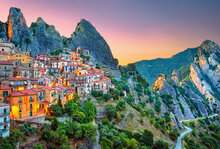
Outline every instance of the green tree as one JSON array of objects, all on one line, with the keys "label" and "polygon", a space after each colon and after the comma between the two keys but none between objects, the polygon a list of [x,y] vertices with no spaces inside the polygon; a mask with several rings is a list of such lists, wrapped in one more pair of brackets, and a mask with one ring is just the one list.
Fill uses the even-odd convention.
[{"label": "green tree", "polygon": [[100,142],[101,148],[104,149],[112,149],[114,144],[113,143],[112,141],[105,137],[102,137],[102,140]]},{"label": "green tree", "polygon": [[69,114],[70,115],[72,115],[74,111],[76,111],[78,107],[78,105],[73,101],[75,100],[71,100],[67,101],[67,103],[65,105],[65,112]]},{"label": "green tree", "polygon": [[63,111],[62,107],[61,107],[57,104],[53,105],[51,105],[49,110],[52,116],[61,116],[63,113]]},{"label": "green tree", "polygon": [[152,149],[168,149],[169,147],[168,148],[168,143],[163,141],[164,140],[158,140],[153,144]]},{"label": "green tree", "polygon": [[105,112],[107,115],[109,119],[111,119],[117,116],[116,108],[112,105],[107,105],[105,111]]},{"label": "green tree", "polygon": [[145,129],[143,133],[142,137],[141,141],[142,139],[141,143],[142,142],[147,146],[152,146],[154,142],[153,137],[153,133],[150,131],[146,129]]}]

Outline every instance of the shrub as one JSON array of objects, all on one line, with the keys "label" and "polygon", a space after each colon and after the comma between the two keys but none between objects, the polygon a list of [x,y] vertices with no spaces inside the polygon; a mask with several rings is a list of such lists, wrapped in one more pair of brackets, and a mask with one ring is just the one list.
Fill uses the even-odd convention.
[{"label": "shrub", "polygon": [[170,138],[174,141],[176,141],[179,135],[179,133],[175,131],[171,131],[169,134]]},{"label": "shrub", "polygon": [[168,143],[163,141],[164,140],[158,140],[153,144],[152,149],[168,149],[169,147],[168,148]]}]

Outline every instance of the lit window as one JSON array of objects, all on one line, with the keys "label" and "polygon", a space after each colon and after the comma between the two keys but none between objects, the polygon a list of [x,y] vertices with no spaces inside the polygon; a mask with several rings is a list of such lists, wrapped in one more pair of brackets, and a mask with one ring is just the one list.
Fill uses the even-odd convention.
[{"label": "lit window", "polygon": [[19,109],[21,110],[22,106],[23,105],[19,105]]},{"label": "lit window", "polygon": [[30,104],[30,109],[32,109],[32,104]]}]

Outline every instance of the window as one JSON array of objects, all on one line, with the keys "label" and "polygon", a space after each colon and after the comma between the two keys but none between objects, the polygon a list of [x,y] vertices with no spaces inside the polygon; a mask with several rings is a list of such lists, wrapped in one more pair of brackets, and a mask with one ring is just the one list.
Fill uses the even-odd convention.
[{"label": "window", "polygon": [[22,101],[22,98],[20,96],[19,98],[19,103],[23,102]]},{"label": "window", "polygon": [[8,109],[4,108],[4,114],[6,114],[7,110]]},{"label": "window", "polygon": [[5,66],[4,69],[7,70],[7,66]]},{"label": "window", "polygon": [[30,102],[34,101],[33,100],[33,97],[31,95],[30,97]]},{"label": "window", "polygon": [[21,57],[21,55],[18,56]]},{"label": "window", "polygon": [[1,50],[4,51],[4,49]]},{"label": "window", "polygon": [[8,91],[3,91],[3,96],[8,96]]},{"label": "window", "polygon": [[30,116],[32,116],[32,112],[30,112]]},{"label": "window", "polygon": [[32,109],[32,104],[30,104],[30,109]]},{"label": "window", "polygon": [[15,56],[18,57],[18,55]]},{"label": "window", "polygon": [[24,61],[24,59],[21,60]]},{"label": "window", "polygon": [[19,120],[21,117],[21,113],[19,113]]},{"label": "window", "polygon": [[21,110],[22,106],[23,105],[19,105],[19,110]]}]

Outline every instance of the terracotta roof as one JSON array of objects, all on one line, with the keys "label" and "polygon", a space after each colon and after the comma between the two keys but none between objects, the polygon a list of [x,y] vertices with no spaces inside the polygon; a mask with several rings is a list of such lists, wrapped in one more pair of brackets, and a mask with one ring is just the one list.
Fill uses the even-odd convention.
[{"label": "terracotta roof", "polygon": [[47,89],[51,91],[56,89],[54,89],[54,88],[46,86],[40,86],[44,89]]},{"label": "terracotta roof", "polygon": [[51,103],[47,101],[42,101],[41,104],[44,104],[49,105]]},{"label": "terracotta roof", "polygon": [[2,103],[0,103],[0,107],[10,106],[10,104]]},{"label": "terracotta roof", "polygon": [[7,60],[9,61],[0,61],[0,65],[13,65],[13,61]]},{"label": "terracotta roof", "polygon": [[8,86],[2,86],[1,85],[0,90],[10,90],[12,89]]},{"label": "terracotta roof", "polygon": [[32,88],[33,91],[40,92],[45,91],[43,89],[37,88]]},{"label": "terracotta roof", "polygon": [[17,80],[29,80],[29,79],[25,77],[21,78],[13,77],[12,78],[8,79],[12,81]]},{"label": "terracotta roof", "polygon": [[31,95],[36,95],[38,94],[30,89],[25,89],[23,90],[18,91],[22,93],[24,94]]},{"label": "terracotta roof", "polygon": [[12,97],[17,96],[24,96],[24,94],[20,92],[16,91],[14,92],[12,92],[11,95]]}]

